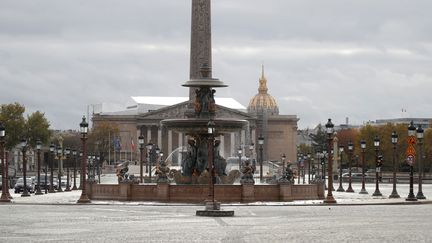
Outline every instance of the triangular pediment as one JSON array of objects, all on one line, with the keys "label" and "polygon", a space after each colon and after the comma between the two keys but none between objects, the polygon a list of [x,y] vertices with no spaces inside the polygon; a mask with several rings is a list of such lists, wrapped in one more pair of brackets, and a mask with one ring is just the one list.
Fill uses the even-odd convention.
[{"label": "triangular pediment", "polygon": [[[138,119],[143,120],[158,120],[178,118],[186,118],[185,113],[188,109],[188,101],[166,107],[157,110],[151,111],[144,113],[138,115]],[[246,120],[254,120],[255,117],[247,113],[225,107],[223,106],[217,105],[216,118],[230,118]]]}]

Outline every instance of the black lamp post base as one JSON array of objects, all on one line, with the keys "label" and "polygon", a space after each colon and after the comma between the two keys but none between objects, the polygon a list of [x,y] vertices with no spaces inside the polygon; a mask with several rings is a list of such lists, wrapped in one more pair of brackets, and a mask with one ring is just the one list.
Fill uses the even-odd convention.
[{"label": "black lamp post base", "polygon": [[407,198],[404,200],[409,201],[417,201],[418,199],[413,195],[415,194],[409,194]]},{"label": "black lamp post base", "polygon": [[57,192],[53,189],[51,189],[47,192],[51,193],[55,193]]},{"label": "black lamp post base", "polygon": [[400,198],[400,195],[395,191],[393,191],[389,197],[390,198]]},{"label": "black lamp post base", "polygon": [[365,188],[362,188],[360,192],[358,193],[361,194],[368,194],[368,193]]},{"label": "black lamp post base", "polygon": [[77,190],[77,189],[76,185],[74,185],[71,190]]},{"label": "black lamp post base", "polygon": [[382,196],[382,193],[378,190],[377,190],[371,195],[374,196]]},{"label": "black lamp post base", "polygon": [[63,192],[63,190],[60,186],[57,190],[57,192]]},{"label": "black lamp post base", "polygon": [[419,191],[416,196],[417,199],[426,199],[426,198],[421,191]]},{"label": "black lamp post base", "polygon": [[71,191],[70,186],[67,186],[65,190],[66,191]]},{"label": "black lamp post base", "polygon": [[352,187],[351,188],[351,184],[346,191],[346,192],[350,193],[354,193],[354,191]]},{"label": "black lamp post base", "polygon": [[38,190],[35,192],[35,195],[43,195],[42,191]]},{"label": "black lamp post base", "polygon": [[339,192],[345,192],[344,188],[340,185],[338,189],[336,190]]},{"label": "black lamp post base", "polygon": [[28,191],[24,191],[22,195],[20,196],[23,197],[30,197],[30,193],[29,195]]}]

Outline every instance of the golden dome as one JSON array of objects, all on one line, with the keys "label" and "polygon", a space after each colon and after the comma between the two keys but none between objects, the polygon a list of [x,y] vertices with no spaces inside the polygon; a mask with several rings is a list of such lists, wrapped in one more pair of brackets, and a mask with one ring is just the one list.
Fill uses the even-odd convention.
[{"label": "golden dome", "polygon": [[279,109],[275,99],[269,94],[268,95],[267,80],[264,75],[264,65],[262,68],[262,74],[260,79],[259,80],[259,90],[258,88],[259,93],[254,96],[250,101],[248,108],[248,112],[251,113],[256,113],[265,112],[268,114],[274,115],[278,115],[279,113]]}]

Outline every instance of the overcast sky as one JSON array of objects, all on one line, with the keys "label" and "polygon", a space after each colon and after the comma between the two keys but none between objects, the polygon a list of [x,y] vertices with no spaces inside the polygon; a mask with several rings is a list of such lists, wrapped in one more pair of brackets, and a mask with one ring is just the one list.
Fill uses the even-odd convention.
[{"label": "overcast sky", "polygon": [[[265,0],[218,0],[212,2],[213,74],[230,86],[217,91],[218,97],[232,97],[247,107],[251,98],[257,93],[261,64],[265,65],[269,92],[278,102],[281,114],[299,116],[299,128],[313,127],[331,117],[336,124],[345,123],[345,117],[349,117],[351,123],[361,124],[365,121],[385,118],[410,117],[432,117],[432,1],[364,0]],[[76,129],[88,105],[103,102],[125,104],[131,96],[188,96],[188,89],[181,86],[189,77],[190,22],[191,0],[0,0],[0,103],[19,102],[26,106],[28,112],[39,110],[45,113],[55,129]]]}]

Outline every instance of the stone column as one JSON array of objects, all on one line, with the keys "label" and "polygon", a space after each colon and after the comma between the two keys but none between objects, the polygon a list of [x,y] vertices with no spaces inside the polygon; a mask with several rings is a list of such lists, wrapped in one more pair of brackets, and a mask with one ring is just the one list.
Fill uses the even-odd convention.
[{"label": "stone column", "polygon": [[219,148],[220,155],[225,158],[228,158],[225,155],[225,139],[224,135],[221,135],[220,134],[219,139],[221,142]]},{"label": "stone column", "polygon": [[168,132],[168,142],[167,155],[169,155],[172,151],[172,132],[170,129]]},{"label": "stone column", "polygon": [[[183,145],[184,133],[180,132],[179,134],[178,132],[178,148],[181,148]],[[180,166],[182,158],[181,149],[178,149],[178,155],[180,156],[177,156],[178,161],[177,162]]]},{"label": "stone column", "polygon": [[231,147],[230,156],[237,156],[237,154],[235,144],[236,144],[235,141],[235,135],[232,131],[232,133],[230,133],[230,141]]},{"label": "stone column", "polygon": [[162,126],[159,126],[158,129],[157,141],[159,149],[160,148],[162,148],[163,141],[162,140]]},{"label": "stone column", "polygon": [[[191,43],[190,66],[190,79],[197,79],[201,78],[200,67],[206,62],[211,68],[212,64],[211,43],[211,0],[192,0],[192,10],[191,33]],[[190,88],[189,97],[191,101],[195,99],[195,88]],[[210,77],[212,77],[210,72]]]},{"label": "stone column", "polygon": [[148,125],[146,126],[147,130],[147,142],[149,143],[150,142],[152,137],[151,132],[151,130],[152,126]]}]

